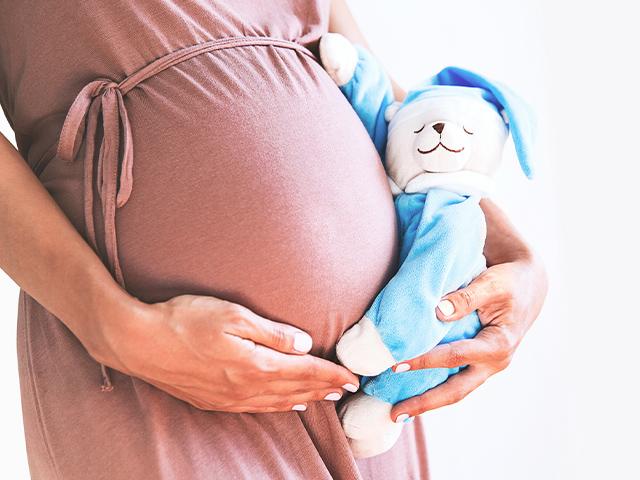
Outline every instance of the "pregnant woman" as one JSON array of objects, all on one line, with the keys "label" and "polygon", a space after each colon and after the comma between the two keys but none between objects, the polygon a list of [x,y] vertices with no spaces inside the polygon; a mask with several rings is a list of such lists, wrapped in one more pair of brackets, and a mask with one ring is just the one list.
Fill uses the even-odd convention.
[{"label": "pregnant woman", "polygon": [[[130,479],[299,478],[320,479],[427,478],[425,433],[419,420],[410,424],[393,450],[376,458],[354,461],[337,418],[335,401],[358,386],[358,378],[333,362],[336,340],[357,321],[393,271],[397,238],[392,201],[377,154],[359,120],[316,59],[317,41],[329,28],[363,44],[363,40],[342,1],[255,0],[21,1],[0,0],[0,102],[16,135],[18,151],[0,137],[0,265],[22,288],[19,311],[18,345],[23,411],[32,479]],[[392,415],[412,416],[457,400],[507,364],[512,353],[541,307],[546,281],[538,261],[493,204],[484,203],[490,231],[485,253],[492,267],[466,289],[449,295],[450,321],[478,307],[485,327],[478,338],[413,360],[412,367],[471,364],[467,371],[425,395],[397,405]]]}]

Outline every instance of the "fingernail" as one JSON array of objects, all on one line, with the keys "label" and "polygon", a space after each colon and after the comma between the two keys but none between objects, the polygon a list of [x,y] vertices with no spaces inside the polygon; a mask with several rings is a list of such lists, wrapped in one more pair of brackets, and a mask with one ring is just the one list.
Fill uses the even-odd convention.
[{"label": "fingernail", "polygon": [[292,410],[297,411],[306,411],[307,407],[306,405],[302,404],[297,404],[292,407]]},{"label": "fingernail", "polygon": [[395,423],[402,423],[406,421],[409,417],[409,415],[407,414],[401,414],[397,416],[395,420]]},{"label": "fingernail", "polygon": [[409,364],[405,363],[401,363],[396,366],[394,371],[397,373],[405,372],[409,370],[410,370],[411,366]]},{"label": "fingernail", "polygon": [[342,396],[341,394],[336,392],[331,392],[333,393],[330,393],[324,397],[325,400],[336,401],[338,401],[341,397]]},{"label": "fingernail", "polygon": [[437,307],[441,311],[443,315],[447,317],[453,315],[455,312],[455,308],[452,302],[448,300],[445,299],[440,302]]},{"label": "fingernail", "polygon": [[359,387],[353,384],[349,383],[343,385],[342,388],[352,393],[358,392],[357,391]]},{"label": "fingernail", "polygon": [[303,332],[296,332],[294,336],[294,341],[293,346],[295,350],[301,353],[306,353],[311,350],[312,344],[312,339],[307,333]]}]

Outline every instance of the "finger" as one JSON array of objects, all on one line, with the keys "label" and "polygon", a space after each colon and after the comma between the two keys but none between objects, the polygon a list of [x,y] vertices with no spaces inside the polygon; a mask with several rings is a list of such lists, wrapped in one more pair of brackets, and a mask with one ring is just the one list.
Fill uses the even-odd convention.
[{"label": "finger", "polygon": [[475,338],[456,341],[446,344],[438,345],[428,352],[418,357],[396,364],[393,368],[394,372],[404,372],[410,370],[415,370],[433,368],[453,368],[471,364],[484,362],[493,359],[496,349],[497,348],[489,335],[482,329]]},{"label": "finger", "polygon": [[253,359],[258,370],[267,377],[271,376],[283,380],[326,382],[331,385],[342,388],[352,392],[356,391],[359,385],[359,380],[357,376],[345,368],[330,361],[310,355],[299,356],[281,354],[262,346],[258,345],[253,354]]},{"label": "finger", "polygon": [[474,367],[470,367],[450,377],[447,381],[433,389],[419,396],[413,397],[397,404],[391,409],[391,417],[393,421],[400,422],[424,412],[459,402],[461,400],[483,383],[490,375],[487,370]]},{"label": "finger", "polygon": [[275,408],[279,411],[305,411],[310,403],[318,401],[328,401],[335,402],[341,399],[343,395],[342,389],[329,388],[310,392],[307,392],[284,396],[280,395],[270,395],[257,397],[253,398],[248,401],[248,408],[252,409]]},{"label": "finger", "polygon": [[292,405],[286,404],[279,404],[275,405],[261,406],[261,407],[249,405],[239,405],[227,408],[223,411],[233,413],[282,413],[294,411],[307,411],[308,405],[304,404],[296,404]]},{"label": "finger", "polygon": [[197,409],[207,411],[222,411],[223,409],[211,402],[205,399],[207,395],[195,395],[191,393],[159,381],[151,380],[144,380],[148,383],[174,397],[189,404]]},{"label": "finger", "polygon": [[151,384],[175,397],[188,403],[200,410],[213,411],[244,412],[281,412],[295,410],[304,411],[309,403],[315,401],[337,401],[341,399],[344,393],[344,389],[334,387],[325,383],[311,382],[305,383],[286,381],[268,382],[268,389],[254,391],[252,395],[244,396],[235,403],[228,398],[221,402],[216,391],[206,390],[192,387],[186,390],[152,380]]},{"label": "finger", "polygon": [[462,318],[472,312],[480,308],[495,298],[499,288],[497,281],[491,274],[481,274],[466,287],[446,295],[441,300],[436,309],[436,316],[442,321],[454,321]]},{"label": "finger", "polygon": [[237,402],[230,402],[228,398],[223,402],[212,398],[212,392],[190,387],[188,391],[156,381],[150,381],[152,385],[187,403],[200,410],[209,411],[218,411],[248,413],[261,413],[299,411],[305,411],[310,403],[316,401],[331,401],[335,402],[341,399],[344,393],[344,389],[334,387],[321,382],[308,382],[304,383],[288,381],[269,382],[269,393],[257,393],[252,396],[246,396]]},{"label": "finger", "polygon": [[233,312],[231,320],[225,330],[226,332],[268,347],[283,353],[296,354],[304,354],[310,351],[313,343],[310,335],[303,331],[290,325],[266,319],[241,306],[231,304]]},{"label": "finger", "polygon": [[226,401],[222,403],[206,399],[210,397],[210,392],[191,391],[187,392],[171,392],[171,389],[166,389],[167,392],[181,399],[202,410],[215,410],[239,412],[262,412],[289,411],[293,410],[300,411],[306,410],[309,403],[317,401],[331,401],[335,402],[341,399],[344,394],[344,389],[327,386],[310,388],[306,390],[299,388],[292,389],[291,381],[285,388],[273,388],[278,393],[257,394],[235,402]]},{"label": "finger", "polygon": [[[221,390],[214,387],[190,386],[186,387],[166,386],[161,386],[162,389],[169,391],[176,390],[185,394],[207,401],[214,402],[218,401],[222,398],[231,401],[234,399],[239,403],[247,403],[248,400],[267,396],[275,396],[283,398],[289,398],[296,395],[310,395],[314,398],[323,398],[322,393],[327,391],[338,392],[341,396],[344,392],[344,388],[325,382],[304,382],[297,380],[275,380],[273,381],[255,381],[247,385],[226,390],[226,395],[223,396]],[[162,385],[156,383],[156,386]]]}]

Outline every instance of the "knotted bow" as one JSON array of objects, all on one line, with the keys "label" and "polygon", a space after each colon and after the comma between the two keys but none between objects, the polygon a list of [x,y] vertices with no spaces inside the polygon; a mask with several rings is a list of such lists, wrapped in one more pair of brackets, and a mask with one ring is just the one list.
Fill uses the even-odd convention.
[{"label": "knotted bow", "polygon": [[[80,146],[76,139],[82,136],[85,117],[97,116],[101,110],[104,131],[99,158],[99,165],[114,159],[118,162],[119,150],[119,134],[121,125],[124,133],[122,164],[117,195],[117,206],[122,207],[130,197],[133,183],[132,171],[133,167],[133,151],[131,137],[131,130],[120,86],[114,82],[104,79],[98,79],[87,84],[80,92],[74,101],[68,112],[60,137],[57,150],[57,155],[62,161],[72,162],[77,154]],[[89,136],[95,136],[95,131],[89,130],[87,140],[89,142]],[[101,186],[105,185],[104,176],[101,180]]]}]

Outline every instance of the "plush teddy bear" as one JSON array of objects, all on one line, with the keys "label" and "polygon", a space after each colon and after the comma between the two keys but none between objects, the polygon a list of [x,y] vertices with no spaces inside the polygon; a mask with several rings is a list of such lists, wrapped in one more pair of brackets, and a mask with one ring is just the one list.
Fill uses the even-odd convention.
[{"label": "plush teddy bear", "polygon": [[361,392],[347,399],[339,409],[339,415],[354,455],[359,458],[380,454],[392,447],[401,433],[403,421],[396,423],[390,417],[391,405],[434,388],[461,369],[437,368],[396,373],[389,368],[397,363],[420,355],[440,344],[474,337],[481,327],[476,311],[457,322],[442,323],[436,316],[436,307],[444,295],[465,286],[487,267],[483,252],[487,226],[478,200],[492,191],[492,177],[500,163],[506,139],[511,131],[521,167],[527,177],[533,176],[530,162],[533,131],[532,117],[526,105],[506,87],[466,70],[449,67],[408,93],[403,103],[394,102],[390,80],[377,60],[366,49],[353,45],[339,34],[327,34],[320,41],[320,54],[324,67],[343,92],[361,119],[383,160],[394,196],[400,236],[400,265],[396,274],[379,293],[361,320],[343,334],[337,345],[337,356],[341,363],[355,373],[363,375]]}]

